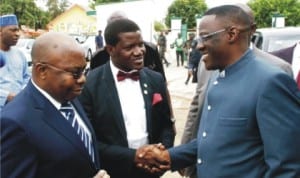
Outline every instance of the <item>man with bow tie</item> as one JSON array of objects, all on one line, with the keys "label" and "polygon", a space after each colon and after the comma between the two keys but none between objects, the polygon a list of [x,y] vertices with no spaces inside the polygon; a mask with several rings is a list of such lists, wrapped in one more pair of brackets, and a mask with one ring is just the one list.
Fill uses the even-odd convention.
[{"label": "man with bow tie", "polygon": [[[145,172],[137,167],[138,164],[143,164],[149,160],[139,156],[144,152],[158,146],[162,149],[172,147],[175,135],[170,118],[170,109],[168,103],[166,91],[166,85],[162,75],[144,67],[143,57],[146,51],[140,29],[137,24],[128,19],[120,19],[114,21],[107,25],[104,34],[107,47],[111,60],[107,63],[91,71],[88,76],[87,81],[82,93],[79,98],[95,130],[98,142],[101,165],[108,171],[112,178],[121,178],[125,177],[136,178],[156,178],[160,175]],[[162,168],[161,174],[164,172]]]}]

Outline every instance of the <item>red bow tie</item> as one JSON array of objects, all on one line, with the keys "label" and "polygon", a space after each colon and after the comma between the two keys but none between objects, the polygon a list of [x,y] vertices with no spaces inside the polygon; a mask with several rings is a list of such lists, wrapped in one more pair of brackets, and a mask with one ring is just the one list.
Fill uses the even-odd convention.
[{"label": "red bow tie", "polygon": [[122,81],[126,79],[127,78],[129,78],[135,81],[137,81],[139,78],[139,73],[138,71],[127,73],[120,71],[119,71],[117,75],[117,79],[118,81]]}]

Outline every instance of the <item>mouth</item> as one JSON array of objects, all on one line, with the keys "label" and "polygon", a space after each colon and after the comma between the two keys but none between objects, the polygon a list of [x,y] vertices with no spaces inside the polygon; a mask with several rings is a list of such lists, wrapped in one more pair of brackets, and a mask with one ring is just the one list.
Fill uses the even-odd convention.
[{"label": "mouth", "polygon": [[202,60],[205,62],[207,62],[208,58],[208,54],[204,53],[203,55],[202,53]]},{"label": "mouth", "polygon": [[13,39],[13,42],[16,43],[18,42],[18,39]]},{"label": "mouth", "polygon": [[143,63],[143,58],[138,58],[140,59],[136,59],[135,58],[134,63],[139,65]]},{"label": "mouth", "polygon": [[84,87],[76,89],[75,88],[74,93],[79,93],[80,94],[82,92],[83,88]]}]

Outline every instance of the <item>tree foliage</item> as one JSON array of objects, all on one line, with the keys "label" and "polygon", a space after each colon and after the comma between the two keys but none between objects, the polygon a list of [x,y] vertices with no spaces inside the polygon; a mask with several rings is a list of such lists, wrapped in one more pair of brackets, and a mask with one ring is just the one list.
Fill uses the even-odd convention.
[{"label": "tree foliage", "polygon": [[28,27],[36,29],[41,28],[46,28],[46,26],[49,22],[51,20],[57,16],[64,12],[67,6],[68,2],[67,0],[48,0],[47,3],[48,10],[47,11],[43,10],[36,5],[34,1],[35,0],[0,0],[1,1],[0,6],[0,13],[1,15],[8,14],[14,14],[18,17],[19,24],[24,25]]},{"label": "tree foliage", "polygon": [[164,30],[166,30],[167,29],[165,25],[162,23],[158,21],[154,21],[154,30],[157,32]]},{"label": "tree foliage", "polygon": [[271,27],[272,20],[272,16],[276,14],[280,14],[284,16],[285,18],[285,25],[288,26],[299,26],[300,24],[300,0],[250,0],[248,4],[250,6],[253,11],[255,16],[256,22],[259,28],[266,27]]},{"label": "tree foliage", "polygon": [[4,15],[5,14],[14,14],[18,17],[19,24],[25,25],[32,28],[41,28],[45,26],[48,23],[49,19],[47,13],[42,10],[36,6],[34,0],[1,0],[0,7],[0,14]]},{"label": "tree foliage", "polygon": [[101,4],[106,3],[119,2],[124,2],[124,0],[95,0],[95,4]]},{"label": "tree foliage", "polygon": [[172,17],[181,17],[182,19],[182,24],[187,24],[188,29],[195,29],[196,27],[196,16],[198,15],[202,15],[207,9],[207,5],[206,5],[204,0],[175,0],[168,9],[167,18],[166,16],[165,22],[168,27],[170,27]]},{"label": "tree foliage", "polygon": [[48,8],[49,14],[51,19],[53,19],[59,15],[64,12],[68,5],[68,1],[66,0],[48,0],[46,5]]}]

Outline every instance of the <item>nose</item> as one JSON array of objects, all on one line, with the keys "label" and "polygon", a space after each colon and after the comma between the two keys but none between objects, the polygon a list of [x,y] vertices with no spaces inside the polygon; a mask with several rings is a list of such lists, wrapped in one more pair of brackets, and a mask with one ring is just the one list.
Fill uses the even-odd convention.
[{"label": "nose", "polygon": [[84,73],[82,73],[80,77],[77,79],[77,83],[82,84],[84,84],[86,81],[86,77]]},{"label": "nose", "polygon": [[142,46],[137,46],[135,47],[133,53],[135,54],[133,55],[139,56],[140,55],[144,55],[145,51],[145,49],[144,45]]},{"label": "nose", "polygon": [[15,34],[18,38],[20,35],[20,30],[17,30],[15,33]]},{"label": "nose", "polygon": [[203,42],[202,40],[198,40],[197,43],[196,49],[201,51],[204,47]]}]

